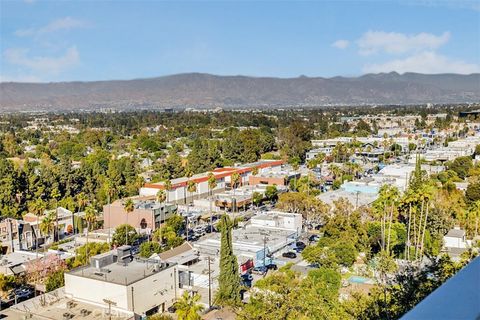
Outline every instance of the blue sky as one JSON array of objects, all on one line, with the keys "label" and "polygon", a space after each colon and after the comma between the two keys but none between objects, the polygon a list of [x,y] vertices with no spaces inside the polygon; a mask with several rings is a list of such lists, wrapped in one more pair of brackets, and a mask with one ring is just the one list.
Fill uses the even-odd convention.
[{"label": "blue sky", "polygon": [[439,73],[450,72],[467,74],[480,71],[480,6],[478,1],[331,1],[261,1],[174,2],[146,1],[46,1],[39,0],[17,1],[0,0],[0,81],[75,81],[141,78],[188,72],[203,72],[225,75],[238,75],[296,77],[300,75],[330,77],[339,75],[355,76],[371,72],[406,72]]}]

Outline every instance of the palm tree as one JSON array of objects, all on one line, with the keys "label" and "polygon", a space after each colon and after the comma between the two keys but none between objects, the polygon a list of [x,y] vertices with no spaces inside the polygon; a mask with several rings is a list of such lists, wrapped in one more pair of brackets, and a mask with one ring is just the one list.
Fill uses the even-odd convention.
[{"label": "palm tree", "polygon": [[[166,192],[163,190],[159,190],[156,195],[156,201],[163,204],[165,202],[166,198]],[[161,212],[165,210],[165,208],[161,208],[160,215],[160,234],[160,238],[161,240],[162,225],[161,227],[162,221]]]},{"label": "palm tree", "polygon": [[105,183],[104,188],[105,186],[107,196],[108,206],[108,243],[110,243],[110,229],[111,219],[110,221],[111,205],[112,199],[114,198],[116,194],[116,190],[113,185],[111,181],[108,179]]},{"label": "palm tree", "polygon": [[[50,211],[49,213],[45,215],[41,222],[39,226],[39,228],[42,234],[43,234],[47,237],[51,237],[51,233],[54,232],[55,224],[55,218],[54,216],[55,212]],[[44,244],[44,252],[46,248]]]},{"label": "palm tree", "polygon": [[96,211],[93,206],[90,205],[85,208],[85,219],[87,223],[86,245],[85,250],[87,251],[85,252],[86,258],[86,263],[88,263],[88,245],[89,233],[91,226],[94,222],[95,223],[97,217],[96,215]]},{"label": "palm tree", "polygon": [[190,195],[195,192],[197,191],[197,189],[196,182],[192,180],[189,180],[187,183],[187,191],[189,192],[189,196]]},{"label": "palm tree", "polygon": [[[237,172],[236,172],[231,175],[231,182],[233,190],[233,197],[235,197],[236,186],[238,183],[240,179],[240,174]],[[235,206],[232,207],[234,214],[236,211],[236,200],[235,202]]]},{"label": "palm tree", "polygon": [[201,318],[199,312],[203,311],[204,307],[197,302],[200,300],[200,295],[196,294],[195,293],[192,297],[186,290],[179,301],[175,302],[177,318],[179,320],[200,320]]},{"label": "palm tree", "polygon": [[209,172],[208,177],[208,186],[210,198],[209,204],[210,206],[210,228],[212,228],[212,222],[213,224],[212,218],[213,214],[212,209],[212,203],[213,199],[212,194],[213,196],[213,191],[217,186],[217,181],[215,175],[211,172]]},{"label": "palm tree", "polygon": [[172,188],[172,184],[171,180],[166,180],[164,183],[164,189],[166,192],[166,201],[169,202],[168,196],[169,194],[169,192]]},{"label": "palm tree", "polygon": [[51,196],[52,198],[55,202],[55,224],[54,237],[54,241],[56,241],[60,240],[59,239],[58,231],[59,233],[58,226],[58,200],[61,196],[60,192],[57,187],[54,187],[51,192]]},{"label": "palm tree", "polygon": [[160,203],[164,203],[166,200],[166,192],[163,190],[159,190],[156,195],[156,201]]},{"label": "palm tree", "polygon": [[126,243],[124,244],[128,245],[128,227],[127,229],[128,223],[128,214],[134,211],[134,202],[129,198],[124,204],[124,209],[126,213],[126,220],[125,231]]},{"label": "palm tree", "polygon": [[44,201],[40,198],[36,199],[36,200],[29,202],[28,207],[29,211],[33,213],[37,218],[37,232],[35,241],[36,253],[36,258],[38,258],[38,241],[40,228],[39,221],[39,217],[43,214],[46,209],[47,205],[45,201]]},{"label": "palm tree", "polygon": [[191,170],[187,170],[186,173],[186,177],[188,178],[186,186],[186,188],[184,188],[184,193],[185,199],[184,203],[186,206],[187,202],[187,197],[186,193],[188,188],[189,182],[190,184],[190,179],[193,175],[193,172]]},{"label": "palm tree", "polygon": [[[80,212],[87,206],[88,202],[88,198],[85,193],[81,192],[76,197],[78,212]],[[73,225],[74,223],[73,227],[74,233],[75,235],[75,218],[74,216]]]}]

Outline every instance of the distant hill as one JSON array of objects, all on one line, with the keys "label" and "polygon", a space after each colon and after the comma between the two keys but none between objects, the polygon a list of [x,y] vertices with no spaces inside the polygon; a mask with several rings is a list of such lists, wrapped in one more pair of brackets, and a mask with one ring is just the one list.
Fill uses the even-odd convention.
[{"label": "distant hill", "polygon": [[0,111],[77,110],[81,109],[90,110],[113,107],[119,109],[181,107],[274,107],[305,106],[381,104],[452,103],[480,102],[480,74],[463,75],[453,74],[430,75],[413,73],[400,74],[394,73],[368,74],[358,77],[340,77],[326,78],[316,77],[280,78],[236,76],[220,76],[196,73],[182,74],[146,79],[85,82],[35,83],[16,83],[8,82],[0,83]]}]

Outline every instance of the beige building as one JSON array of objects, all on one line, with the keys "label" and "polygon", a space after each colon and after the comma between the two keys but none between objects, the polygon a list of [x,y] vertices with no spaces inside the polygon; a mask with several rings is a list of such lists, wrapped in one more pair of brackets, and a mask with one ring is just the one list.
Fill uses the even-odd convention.
[{"label": "beige building", "polygon": [[113,304],[117,310],[133,312],[137,317],[163,311],[173,304],[178,295],[177,288],[177,282],[178,272],[176,264],[161,262],[156,260],[133,258],[130,252],[130,246],[123,246],[109,252],[92,257],[90,266],[75,269],[65,274],[65,294],[78,301],[108,307],[108,303]]},{"label": "beige building", "polygon": [[120,225],[127,223],[135,228],[140,233],[149,233],[155,230],[166,220],[176,213],[177,209],[176,205],[158,202],[144,198],[132,198],[134,205],[134,210],[128,213],[128,217],[124,205],[126,199],[121,199],[103,207],[103,214],[104,228],[108,229],[110,228],[114,229]]}]

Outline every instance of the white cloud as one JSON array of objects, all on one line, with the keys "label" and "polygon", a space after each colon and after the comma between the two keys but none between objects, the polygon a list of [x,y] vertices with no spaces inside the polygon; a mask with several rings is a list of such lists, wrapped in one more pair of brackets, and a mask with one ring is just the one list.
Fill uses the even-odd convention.
[{"label": "white cloud", "polygon": [[402,33],[378,31],[368,31],[361,36],[357,41],[359,49],[359,53],[363,55],[369,55],[381,52],[385,52],[391,54],[400,54],[430,50],[434,50],[448,42],[450,38],[450,32],[445,32],[438,36],[433,34],[424,32],[410,35]]},{"label": "white cloud", "polygon": [[51,22],[44,26],[37,28],[20,29],[15,31],[15,35],[20,37],[31,36],[37,36],[54,32],[64,30],[68,30],[76,28],[83,28],[88,26],[87,22],[70,17],[65,17],[55,20],[51,21]]},{"label": "white cloud", "polygon": [[347,40],[340,39],[342,40],[338,40],[333,43],[332,44],[333,47],[340,49],[345,49],[349,46],[350,42]]},{"label": "white cloud", "polygon": [[6,61],[11,64],[30,69],[30,71],[54,74],[57,74],[79,63],[79,54],[75,46],[68,48],[64,55],[57,57],[50,57],[40,56],[28,57],[28,49],[16,48],[10,48],[4,51],[4,56]]},{"label": "white cloud", "polygon": [[480,72],[480,65],[469,63],[459,60],[455,60],[445,56],[436,53],[432,51],[424,51],[402,59],[398,59],[378,64],[371,64],[367,65],[363,68],[363,72],[370,73],[388,72],[395,71],[399,73],[412,72],[424,73],[428,74],[449,73],[468,74]]}]

